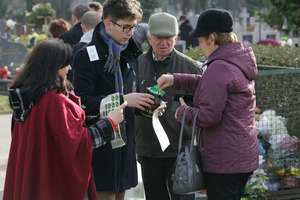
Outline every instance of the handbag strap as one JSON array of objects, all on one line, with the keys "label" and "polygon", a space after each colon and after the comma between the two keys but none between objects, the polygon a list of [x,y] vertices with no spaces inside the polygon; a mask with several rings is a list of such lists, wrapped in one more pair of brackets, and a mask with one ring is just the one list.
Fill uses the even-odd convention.
[{"label": "handbag strap", "polygon": [[[180,134],[178,148],[178,156],[182,147],[182,144],[183,134],[185,123],[186,113],[186,109],[184,109],[183,118],[182,116],[181,125]],[[195,135],[196,123],[199,111],[199,109],[197,109],[197,111],[194,117],[193,122],[192,132],[191,143],[191,147],[193,146],[194,138],[195,140]]]},{"label": "handbag strap", "polygon": [[179,139],[178,150],[178,154],[176,155],[179,155],[182,145],[183,132],[185,123],[186,111],[186,107],[183,112],[184,112],[183,115],[181,122],[180,136]]},{"label": "handbag strap", "polygon": [[[197,111],[195,115],[193,120],[192,133],[191,142],[190,146],[192,147],[195,139],[195,133],[197,118],[199,113],[199,109],[197,109]],[[190,149],[192,149],[191,147]]]}]

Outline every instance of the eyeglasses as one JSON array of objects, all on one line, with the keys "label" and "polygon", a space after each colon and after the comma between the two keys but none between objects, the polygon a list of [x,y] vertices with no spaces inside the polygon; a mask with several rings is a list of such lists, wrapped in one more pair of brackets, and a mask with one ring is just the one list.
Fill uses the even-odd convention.
[{"label": "eyeglasses", "polygon": [[112,20],[110,21],[115,25],[116,25],[121,28],[124,33],[128,33],[135,30],[136,26],[136,25],[131,26],[129,25],[123,25],[119,24],[116,22]]}]

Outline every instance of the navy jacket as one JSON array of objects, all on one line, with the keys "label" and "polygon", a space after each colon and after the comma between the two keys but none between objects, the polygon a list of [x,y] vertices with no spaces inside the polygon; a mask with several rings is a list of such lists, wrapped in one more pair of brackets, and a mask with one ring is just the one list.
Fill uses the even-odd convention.
[{"label": "navy jacket", "polygon": [[[121,192],[135,186],[137,183],[137,173],[134,142],[134,109],[130,108],[126,108],[125,113],[125,118],[127,141],[126,146],[113,150],[110,143],[94,151],[93,162],[94,173],[97,191],[102,191]],[[74,81],[75,93],[80,96],[88,117],[99,115],[99,106],[102,99],[103,98],[110,94],[115,93],[115,85],[114,74],[104,71],[104,66],[107,60],[108,54],[108,47],[102,38],[99,32],[100,22],[95,29],[91,43],[86,46],[90,46],[95,45],[98,54],[99,60],[91,62],[85,47],[83,48],[75,55],[73,67],[74,71]],[[124,86],[124,93],[130,93],[135,91],[135,74],[134,69],[136,68],[137,58],[141,53],[132,39],[130,39],[128,46],[121,54],[120,64],[123,76]]]}]

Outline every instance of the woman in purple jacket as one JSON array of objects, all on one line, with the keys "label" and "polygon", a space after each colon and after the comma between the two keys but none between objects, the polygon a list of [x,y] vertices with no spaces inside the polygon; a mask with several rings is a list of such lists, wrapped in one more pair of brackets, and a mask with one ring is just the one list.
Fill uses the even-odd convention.
[{"label": "woman in purple jacket", "polygon": [[238,40],[236,34],[232,32],[233,21],[232,16],[228,11],[219,9],[211,9],[203,12],[199,17],[196,29],[192,35],[198,38],[200,47],[207,58],[205,65],[207,67],[203,75],[176,74],[172,75],[168,74],[162,75],[157,81],[160,88],[164,88],[172,86],[176,88],[193,92],[193,105],[189,106],[182,102],[176,113],[176,120],[181,121],[184,112],[186,112],[186,122],[190,125],[198,110],[200,111],[197,120],[197,126],[201,128],[199,144],[207,186],[208,200],[239,200],[244,190],[247,181],[253,172],[258,166],[258,152],[257,135],[255,127],[255,108],[256,106],[254,80],[257,73],[256,59],[251,48],[243,46]]}]

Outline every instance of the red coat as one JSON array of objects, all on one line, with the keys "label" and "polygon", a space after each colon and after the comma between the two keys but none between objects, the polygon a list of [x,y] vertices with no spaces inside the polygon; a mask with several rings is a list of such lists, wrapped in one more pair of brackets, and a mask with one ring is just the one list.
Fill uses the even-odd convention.
[{"label": "red coat", "polygon": [[34,106],[24,122],[15,122],[13,127],[11,147],[8,162],[3,200],[82,200],[89,190],[90,199],[95,199],[95,190],[92,178],[91,159],[92,161],[92,141],[85,125],[85,115],[83,110],[76,104],[62,94],[53,92],[49,92],[41,98],[39,102]]}]

